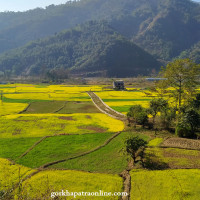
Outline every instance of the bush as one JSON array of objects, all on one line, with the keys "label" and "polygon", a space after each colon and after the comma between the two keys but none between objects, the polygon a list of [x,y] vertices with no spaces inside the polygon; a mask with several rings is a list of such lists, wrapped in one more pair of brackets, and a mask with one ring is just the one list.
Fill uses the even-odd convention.
[{"label": "bush", "polygon": [[[127,139],[125,142],[125,148],[127,153],[133,158],[135,164],[136,160],[136,157],[139,156],[140,156],[142,160],[143,158],[143,153],[144,149],[141,149],[141,148],[146,146],[147,144],[147,143],[144,139],[140,138],[137,136],[128,138]],[[137,151],[142,150],[139,152]]]},{"label": "bush", "polygon": [[176,134],[181,137],[187,137],[191,138],[195,137],[196,134],[195,133],[197,132],[200,125],[200,115],[193,109],[188,109],[182,114],[180,119],[179,120],[178,124],[176,128]]},{"label": "bush", "polygon": [[193,135],[191,130],[189,126],[181,124],[178,124],[176,127],[175,134],[180,137],[184,137],[187,138],[195,136]]},{"label": "bush", "polygon": [[129,124],[131,121],[130,119],[133,119],[134,124],[136,125],[136,124],[144,126],[148,123],[148,118],[147,113],[145,108],[144,108],[140,105],[136,105],[132,106],[127,114],[128,120],[129,118]]}]

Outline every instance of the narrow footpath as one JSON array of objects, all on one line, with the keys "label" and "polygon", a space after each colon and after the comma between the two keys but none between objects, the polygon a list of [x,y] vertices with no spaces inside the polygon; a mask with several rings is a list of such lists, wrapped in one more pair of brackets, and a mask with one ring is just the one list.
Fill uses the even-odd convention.
[{"label": "narrow footpath", "polygon": [[[127,120],[127,119],[126,115],[123,114],[114,110],[104,103],[101,98],[96,95],[95,93],[90,91],[91,92],[87,92],[88,94],[91,98],[95,106],[103,113],[110,116],[110,117],[123,121],[125,125]],[[123,192],[125,192],[129,195],[128,196],[124,196],[119,199],[122,200],[130,200],[131,182],[131,177],[129,171],[130,170],[124,170],[120,175],[124,180],[123,184],[124,186]]]},{"label": "narrow footpath", "polygon": [[99,97],[93,92],[87,92],[88,94],[91,98],[94,104],[99,110],[105,114],[109,115],[111,117],[122,121],[126,121],[127,119],[126,115],[123,114],[114,110],[107,105],[102,101],[100,97]]}]

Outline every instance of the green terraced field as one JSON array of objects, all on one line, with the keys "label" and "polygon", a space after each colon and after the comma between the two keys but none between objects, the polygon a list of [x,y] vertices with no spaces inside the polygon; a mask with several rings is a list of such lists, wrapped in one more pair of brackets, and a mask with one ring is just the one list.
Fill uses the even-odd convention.
[{"label": "green terraced field", "polygon": [[16,161],[20,164],[31,168],[36,168],[48,163],[55,161],[69,158],[75,156],[93,149],[98,146],[103,144],[106,140],[112,136],[112,134],[110,133],[100,133],[96,134],[74,135],[66,135],[62,136],[50,137],[45,139],[26,155],[22,158]]},{"label": "green terraced field", "polygon": [[[124,146],[124,142],[127,137],[131,135],[137,135],[137,134],[125,132],[122,132],[119,136],[115,138],[106,146],[92,153],[76,159],[67,161],[56,165],[52,166],[52,168],[65,169],[72,169],[88,171],[92,172],[113,173],[119,173],[126,169],[128,162],[128,157],[122,150]],[[142,135],[138,135],[141,137],[146,140],[150,139],[149,138],[148,136]]]}]

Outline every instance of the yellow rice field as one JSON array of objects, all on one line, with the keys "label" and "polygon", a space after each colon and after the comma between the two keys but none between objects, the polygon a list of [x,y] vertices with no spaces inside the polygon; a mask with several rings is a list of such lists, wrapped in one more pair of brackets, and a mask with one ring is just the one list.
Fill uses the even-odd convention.
[{"label": "yellow rice field", "polygon": [[8,115],[0,118],[0,123],[2,124],[0,128],[0,137],[3,138],[16,137],[14,138],[25,137],[39,137],[52,135],[65,134],[82,134],[86,133],[107,132],[116,132],[121,131],[125,128],[123,122],[112,118],[104,114],[100,113],[85,114],[81,113],[76,113],[74,114],[24,114]]},{"label": "yellow rice field", "polygon": [[0,115],[3,115],[16,114],[25,109],[28,105],[29,104],[23,103],[7,103],[0,101]]},{"label": "yellow rice field", "polygon": [[124,106],[131,105],[129,106],[136,105],[141,105],[146,108],[150,107],[149,106],[149,102],[147,101],[124,101],[120,102],[106,102],[107,105],[111,107],[116,106],[120,106],[118,107],[123,106]]},{"label": "yellow rice field", "polygon": [[144,91],[101,91],[96,93],[100,98],[105,99],[139,99],[148,98]]},{"label": "yellow rice field", "polygon": [[57,100],[61,101],[66,100],[72,101],[82,99],[80,100],[87,101],[89,99],[87,94],[86,91],[101,91],[103,87],[99,86],[80,86],[60,85],[54,85],[44,86],[24,84],[14,84],[12,85],[5,85],[0,87],[0,90],[2,90],[5,98],[14,99],[22,99],[43,100]]},{"label": "yellow rice field", "polygon": [[150,171],[146,170],[131,170],[131,199],[138,200],[167,200],[195,200],[199,199],[200,194],[199,190],[200,186],[200,169],[178,169],[174,170],[154,170]]},{"label": "yellow rice field", "polygon": [[18,183],[19,179],[21,179],[34,172],[35,170],[22,166],[23,165],[14,164],[10,161],[6,159],[0,158],[0,189],[2,190],[6,190],[10,188],[11,189],[14,184]]},{"label": "yellow rice field", "polygon": [[[99,192],[100,190],[106,192],[122,192],[123,184],[123,179],[117,175],[103,174],[83,172],[79,171],[66,170],[60,171],[62,170],[57,170],[53,171],[43,171],[37,174],[29,179],[23,183],[23,190],[27,192],[31,198],[35,199],[39,196],[48,197],[53,196],[55,192],[65,191],[72,192]],[[102,200],[107,199],[112,200],[119,199],[119,197],[90,197],[77,196],[76,199],[80,199],[95,200],[97,199]],[[75,199],[73,196],[72,197],[68,197],[65,199]]]}]

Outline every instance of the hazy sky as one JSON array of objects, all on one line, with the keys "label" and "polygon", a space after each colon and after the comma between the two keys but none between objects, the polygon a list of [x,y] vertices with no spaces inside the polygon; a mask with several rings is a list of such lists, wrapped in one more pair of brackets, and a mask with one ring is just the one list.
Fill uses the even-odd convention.
[{"label": "hazy sky", "polygon": [[5,11],[23,11],[36,8],[37,7],[42,7],[44,8],[49,5],[53,4],[57,5],[60,4],[65,3],[69,0],[0,0],[0,12]]},{"label": "hazy sky", "polygon": [[[33,9],[37,7],[42,7],[44,8],[49,5],[53,4],[57,5],[60,4],[65,3],[69,0],[0,0],[0,12],[5,11],[24,11],[29,9]],[[199,2],[200,2],[200,0],[193,0]]]}]

